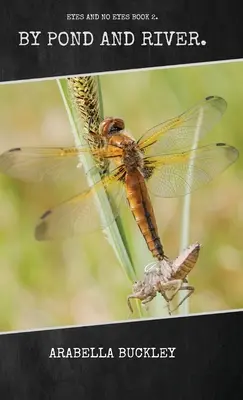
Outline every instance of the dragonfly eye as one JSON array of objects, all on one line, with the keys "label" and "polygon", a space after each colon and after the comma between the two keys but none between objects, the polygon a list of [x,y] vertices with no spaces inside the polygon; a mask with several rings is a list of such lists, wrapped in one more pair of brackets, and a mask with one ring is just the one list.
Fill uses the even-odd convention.
[{"label": "dragonfly eye", "polygon": [[101,123],[99,129],[100,134],[103,136],[111,136],[120,132],[125,128],[125,125],[123,120],[119,118],[107,117]]},{"label": "dragonfly eye", "polygon": [[118,119],[113,119],[110,124],[108,128],[108,135],[112,135],[122,131],[125,127],[124,121],[121,119],[116,118]]},{"label": "dragonfly eye", "polygon": [[110,127],[108,131],[108,135],[112,135],[121,131],[121,129],[117,127],[113,126],[111,127]]}]

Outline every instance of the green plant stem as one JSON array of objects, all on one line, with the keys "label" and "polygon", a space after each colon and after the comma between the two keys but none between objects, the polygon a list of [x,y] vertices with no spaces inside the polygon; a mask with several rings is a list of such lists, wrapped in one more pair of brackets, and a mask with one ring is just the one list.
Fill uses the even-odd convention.
[{"label": "green plant stem", "polygon": [[[180,253],[189,245],[190,229],[190,221],[191,199],[191,194],[186,195],[183,201],[182,217],[181,224],[180,248]],[[197,124],[197,126],[195,131],[193,143],[191,148],[194,149],[196,148],[199,140],[200,134],[200,130],[203,118],[203,111],[200,112]],[[193,177],[193,170],[194,158],[192,153],[188,169],[188,179],[189,187]],[[189,314],[189,299],[186,299],[181,306],[179,310],[179,314]],[[179,291],[179,300],[180,302],[185,295]]]}]

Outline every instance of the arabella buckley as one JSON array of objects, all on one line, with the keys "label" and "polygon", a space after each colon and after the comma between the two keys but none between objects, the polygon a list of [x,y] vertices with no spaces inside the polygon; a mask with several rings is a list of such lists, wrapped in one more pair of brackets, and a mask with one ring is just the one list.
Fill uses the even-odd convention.
[{"label": "arabella buckley", "polygon": [[107,348],[99,347],[98,348],[92,347],[88,348],[72,347],[66,348],[60,347],[50,349],[49,358],[175,358],[175,347],[158,347],[141,347],[137,348],[133,347],[126,347],[128,348],[120,347],[115,349],[111,348]]}]

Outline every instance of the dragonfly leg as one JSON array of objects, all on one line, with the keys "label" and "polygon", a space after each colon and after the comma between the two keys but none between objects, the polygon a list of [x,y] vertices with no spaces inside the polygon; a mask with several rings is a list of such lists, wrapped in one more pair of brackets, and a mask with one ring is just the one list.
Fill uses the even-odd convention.
[{"label": "dragonfly leg", "polygon": [[131,301],[129,301],[133,298],[138,299],[142,301],[142,304],[145,304],[150,301],[155,297],[156,293],[148,294],[144,293],[144,289],[142,289],[142,290],[136,293],[130,294],[127,298],[127,302],[129,307],[131,311],[132,313],[133,311],[132,307],[131,305]]},{"label": "dragonfly leg", "polygon": [[131,303],[131,299],[138,298],[138,294],[132,294],[128,296],[127,299],[127,303],[129,308],[132,313],[133,313],[133,309]]},{"label": "dragonfly leg", "polygon": [[[183,281],[179,279],[175,279],[165,283],[161,283],[161,289],[159,290],[162,295],[167,302],[171,301],[175,296],[181,288]],[[168,296],[167,291],[171,291],[173,288],[173,292],[171,296]]]},{"label": "dragonfly leg", "polygon": [[188,285],[187,286],[183,286],[178,290],[187,290],[188,292],[185,296],[179,303],[173,311],[172,309],[172,312],[176,311],[184,302],[184,301],[190,297],[195,290],[196,289],[192,286]]},{"label": "dragonfly leg", "polygon": [[144,305],[149,302],[151,302],[156,295],[156,293],[154,293],[152,294],[147,296],[147,299],[146,297],[143,301],[142,299],[142,304]]},{"label": "dragonfly leg", "polygon": [[144,299],[143,299],[141,303],[142,303],[142,304],[145,308],[146,312],[148,309],[147,303],[151,302],[156,296],[157,293],[155,293],[157,292],[153,293],[149,295]]},{"label": "dragonfly leg", "polygon": [[171,317],[172,314],[170,306],[170,301],[167,301],[167,307],[168,313]]},{"label": "dragonfly leg", "polygon": [[[170,303],[180,289],[183,282],[183,281],[179,279],[175,279],[165,283],[163,282],[160,283],[160,289],[158,290],[166,301],[166,305],[168,312],[169,315],[173,314],[170,308]],[[173,290],[173,292],[171,296],[168,296],[167,291],[170,291]]]}]

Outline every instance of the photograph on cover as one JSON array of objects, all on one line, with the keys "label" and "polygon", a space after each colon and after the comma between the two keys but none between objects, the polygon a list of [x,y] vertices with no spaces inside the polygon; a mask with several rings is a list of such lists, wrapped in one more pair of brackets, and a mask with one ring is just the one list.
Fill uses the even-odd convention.
[{"label": "photograph on cover", "polygon": [[243,62],[226,62],[170,68],[150,69],[102,74],[98,76],[76,76],[0,85],[0,250],[1,279],[0,288],[0,331],[6,331],[109,322],[137,318],[163,317],[243,308],[243,253],[241,239],[243,216],[241,175],[242,171],[243,132],[242,119],[243,89],[241,82],[243,71]]}]

